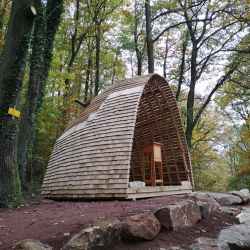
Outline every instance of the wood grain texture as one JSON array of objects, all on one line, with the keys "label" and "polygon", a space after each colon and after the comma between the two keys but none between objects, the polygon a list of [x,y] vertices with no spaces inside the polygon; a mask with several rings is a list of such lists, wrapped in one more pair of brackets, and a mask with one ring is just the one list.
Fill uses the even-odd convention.
[{"label": "wood grain texture", "polygon": [[162,190],[152,190],[148,192],[142,190],[140,195],[133,193],[128,188],[129,181],[142,180],[139,153],[142,146],[146,144],[155,142],[162,143],[162,152],[163,180],[165,186],[178,185],[183,181],[192,181],[192,172],[188,150],[185,139],[178,107],[173,94],[165,79],[156,74],[152,74],[123,80],[109,87],[96,97],[92,101],[68,126],[61,137],[57,141],[54,147],[43,182],[42,191],[43,197],[55,199],[64,199],[70,198],[74,199],[89,198],[128,198],[157,196],[158,191],[163,194],[178,192],[184,193],[191,191],[180,188],[166,188]]}]

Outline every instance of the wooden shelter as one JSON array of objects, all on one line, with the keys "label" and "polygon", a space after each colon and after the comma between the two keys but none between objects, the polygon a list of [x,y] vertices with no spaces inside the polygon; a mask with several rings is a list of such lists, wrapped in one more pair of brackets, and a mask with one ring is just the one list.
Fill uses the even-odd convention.
[{"label": "wooden shelter", "polygon": [[[157,74],[151,74],[123,80],[111,86],[94,98],[91,102],[68,126],[65,131],[55,144],[45,176],[42,188],[42,197],[57,199],[112,198],[120,198],[127,199],[149,197],[173,194],[187,193],[192,191],[192,173],[187,145],[185,139],[181,119],[175,98],[166,80]],[[147,161],[146,156],[145,145],[160,145],[156,154],[156,162],[160,162],[160,167],[156,167],[154,160]],[[144,175],[150,175],[151,181],[144,183]]]}]

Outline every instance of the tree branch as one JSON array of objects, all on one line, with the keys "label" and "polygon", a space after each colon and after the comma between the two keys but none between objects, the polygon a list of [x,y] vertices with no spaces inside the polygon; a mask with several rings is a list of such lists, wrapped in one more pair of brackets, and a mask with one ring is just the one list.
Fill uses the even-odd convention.
[{"label": "tree branch", "polygon": [[196,125],[201,116],[201,115],[211,100],[211,99],[213,95],[217,90],[217,89],[225,83],[225,81],[229,79],[232,74],[236,69],[239,65],[238,61],[237,63],[234,63],[227,73],[219,79],[217,83],[213,89],[211,91],[206,100],[201,107],[195,117],[193,123],[193,128]]}]

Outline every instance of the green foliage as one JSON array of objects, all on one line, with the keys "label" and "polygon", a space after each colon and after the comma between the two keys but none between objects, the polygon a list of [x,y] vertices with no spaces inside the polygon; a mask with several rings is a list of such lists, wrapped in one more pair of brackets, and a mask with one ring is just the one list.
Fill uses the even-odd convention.
[{"label": "green foliage", "polygon": [[229,178],[230,178],[226,164],[224,161],[224,166],[220,164],[219,156],[217,164],[219,165],[213,167],[209,166],[208,168],[204,169],[200,169],[196,170],[196,166],[194,163],[194,173],[195,189],[198,190],[206,191],[221,192],[225,192],[228,190],[228,186]]},{"label": "green foliage", "polygon": [[7,25],[9,20],[11,7],[11,1],[7,0],[2,0],[0,3],[0,53],[1,55],[2,51],[5,41],[5,37],[7,30]]},{"label": "green foliage", "polygon": [[231,78],[223,88],[217,93],[217,102],[220,108],[220,112],[228,119],[231,124],[231,134],[228,140],[228,151],[229,161],[228,165],[230,166],[232,174],[230,181],[230,187],[242,186],[244,182],[247,187],[246,180],[249,180],[250,168],[250,112],[249,108],[250,94],[250,79],[248,73],[250,69],[249,42],[250,37],[248,33],[235,48],[237,52],[234,56],[231,57],[231,62],[238,61],[239,65],[238,70],[234,72]]},{"label": "green foliage", "polygon": [[[205,112],[194,131],[192,141],[192,146],[190,150],[191,156],[196,190],[207,190],[218,192],[222,192],[227,190],[228,183],[228,179],[230,174],[227,162],[227,157],[224,151],[223,145],[224,141],[224,137],[226,133],[227,129],[226,125],[220,122],[222,116],[213,112],[216,111],[211,108],[206,112]],[[219,124],[220,128],[221,129],[217,129]]]},{"label": "green foliage", "polygon": [[229,189],[234,190],[249,189],[250,191],[250,174],[246,175],[240,176],[231,176],[229,179]]},{"label": "green foliage", "polygon": [[21,195],[21,186],[19,177],[18,166],[16,161],[13,171],[14,175],[10,184],[8,192],[7,191],[6,195],[2,195],[0,198],[0,208],[3,207],[8,207],[10,208],[15,207],[19,205],[23,202],[23,199]]},{"label": "green foliage", "polygon": [[27,174],[29,183],[31,188],[34,187],[38,187],[41,185],[43,178],[51,153],[52,149],[57,138],[63,132],[59,130],[58,123],[60,119],[61,112],[60,111],[60,107],[62,104],[62,98],[58,97],[59,98],[45,97],[42,107],[39,112],[37,122],[36,139],[34,143],[33,149],[29,156],[30,156],[28,161],[27,168]]}]

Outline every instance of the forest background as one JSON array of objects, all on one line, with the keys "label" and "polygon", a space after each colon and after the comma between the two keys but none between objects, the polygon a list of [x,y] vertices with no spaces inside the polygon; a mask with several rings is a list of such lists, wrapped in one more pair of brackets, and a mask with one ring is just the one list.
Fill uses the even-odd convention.
[{"label": "forest background", "polygon": [[[20,189],[27,190],[40,188],[53,146],[57,138],[61,135],[69,121],[73,119],[95,96],[108,86],[126,77],[156,72],[164,76],[170,84],[180,109],[187,141],[191,154],[196,190],[224,191],[231,189],[250,188],[250,128],[249,107],[250,95],[249,58],[250,48],[249,23],[250,17],[249,0],[222,1],[206,0],[52,0],[44,1],[40,0],[0,0],[0,50],[1,54],[0,77],[0,166],[0,207],[13,202],[17,203],[21,201]],[[6,113],[9,106],[21,111],[21,118],[14,118]]]}]

